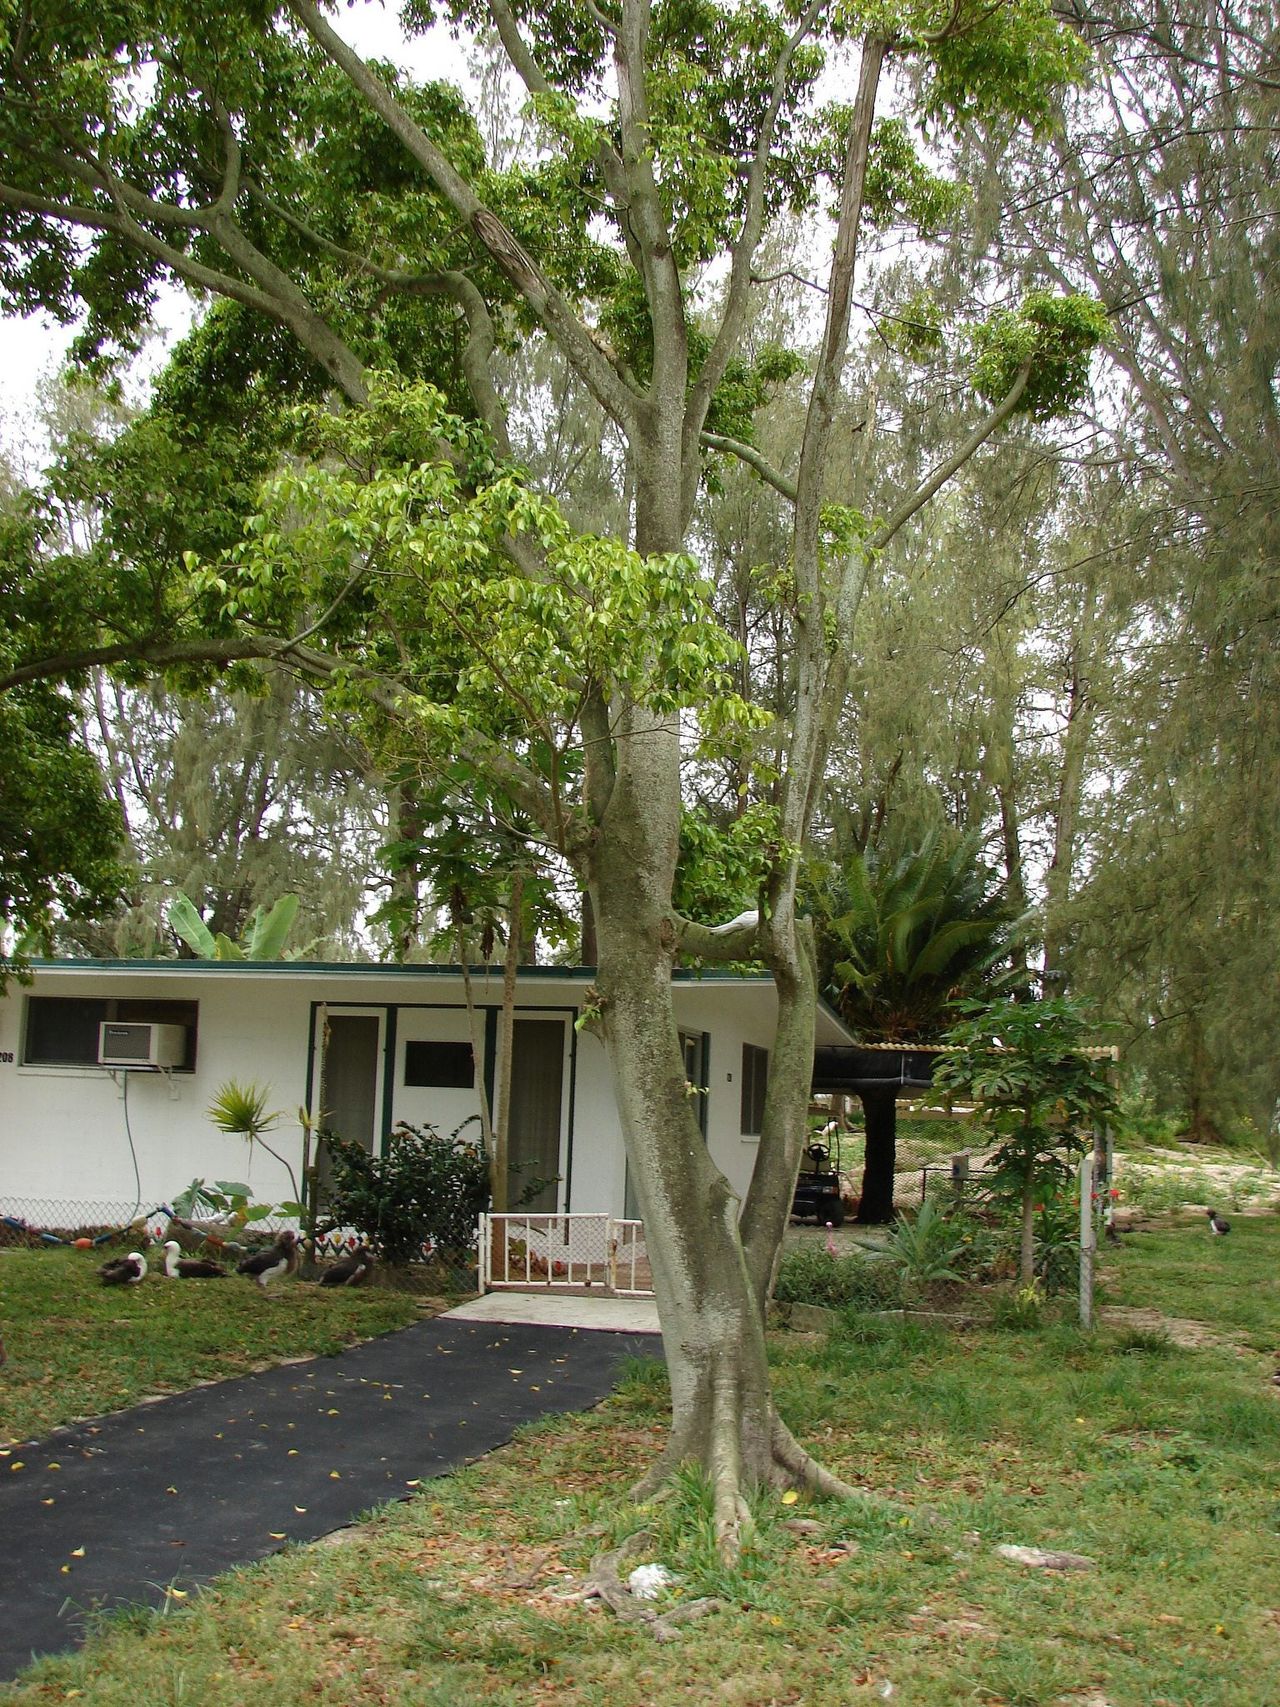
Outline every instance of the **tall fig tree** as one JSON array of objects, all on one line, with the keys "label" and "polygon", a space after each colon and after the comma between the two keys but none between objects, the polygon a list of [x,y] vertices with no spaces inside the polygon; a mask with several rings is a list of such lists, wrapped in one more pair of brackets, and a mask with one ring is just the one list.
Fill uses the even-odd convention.
[{"label": "tall fig tree", "polygon": [[[915,148],[927,129],[936,163],[957,126],[1043,126],[1056,88],[1083,73],[1083,51],[1046,0],[876,0],[713,3],[410,0],[403,19],[417,33],[438,22],[497,38],[541,128],[533,159],[495,167],[457,92],[364,60],[313,0],[231,0],[208,30],[186,0],[0,0],[0,256],[9,303],[86,313],[88,344],[136,336],[158,283],[178,279],[212,303],[165,419],[148,422],[146,473],[127,516],[134,555],[96,561],[87,590],[66,573],[27,589],[33,618],[4,641],[0,688],[102,666],[185,671],[268,656],[333,696],[402,769],[411,760],[507,807],[571,865],[590,898],[599,947],[594,1022],[606,1043],[654,1272],[674,1401],[670,1444],[645,1486],[685,1459],[707,1470],[722,1548],[739,1545],[749,1486],[782,1482],[846,1492],[789,1434],[771,1396],[761,1321],[805,1132],[816,996],[814,949],[796,898],[798,870],[850,666],[858,608],[878,555],[1011,416],[1049,417],[1081,396],[1104,319],[1091,301],[1039,292],[953,341],[953,380],[967,351],[969,389],[939,386],[938,409],[958,409],[950,454],[874,516],[859,512],[839,432],[857,293],[876,235],[962,218],[964,199]],[[789,552],[772,583],[794,688],[784,767],[761,825],[759,906],[728,929],[691,921],[674,907],[683,771],[695,737],[726,742],[750,732],[751,711],[726,691],[739,661],[690,544],[709,457],[742,458],[788,513]],[[779,1013],[757,1162],[744,1202],[711,1161],[688,1096],[669,989],[674,960],[761,961],[775,976]],[[627,529],[619,536],[577,534],[510,461],[511,430],[495,355],[535,336],[553,345],[616,444]],[[181,421],[219,395],[257,425],[289,394],[306,406],[279,426],[293,454],[230,544],[217,482],[194,478],[204,438]],[[752,342],[763,239],[785,218],[820,237],[819,324],[801,361]],[[773,467],[754,438],[755,409],[782,382],[802,387],[803,430],[790,467]],[[877,422],[866,419],[863,459],[874,456]]]}]

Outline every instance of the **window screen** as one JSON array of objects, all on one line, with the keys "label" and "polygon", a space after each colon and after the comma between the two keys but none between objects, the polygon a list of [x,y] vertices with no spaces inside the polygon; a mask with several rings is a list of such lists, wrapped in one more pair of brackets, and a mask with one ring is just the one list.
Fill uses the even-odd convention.
[{"label": "window screen", "polygon": [[472,1045],[468,1042],[434,1041],[406,1041],[404,1080],[406,1086],[457,1088],[472,1088],[474,1084],[474,1069]]},{"label": "window screen", "polygon": [[28,996],[22,1061],[27,1065],[92,1066],[97,1064],[100,1022],[111,1021],[182,1025],[186,1031],[186,1052],[179,1071],[194,1071],[196,1057],[198,1002],[84,997]]}]

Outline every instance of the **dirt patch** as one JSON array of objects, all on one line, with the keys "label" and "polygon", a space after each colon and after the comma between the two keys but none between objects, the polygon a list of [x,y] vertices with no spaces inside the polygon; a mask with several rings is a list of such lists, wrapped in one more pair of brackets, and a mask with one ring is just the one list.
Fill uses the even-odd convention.
[{"label": "dirt patch", "polygon": [[1187,1349],[1217,1348],[1229,1350],[1239,1355],[1256,1356],[1252,1348],[1204,1323],[1191,1319],[1172,1317],[1150,1308],[1105,1306],[1098,1311],[1101,1321],[1108,1326],[1145,1332],[1163,1332],[1177,1346]]}]

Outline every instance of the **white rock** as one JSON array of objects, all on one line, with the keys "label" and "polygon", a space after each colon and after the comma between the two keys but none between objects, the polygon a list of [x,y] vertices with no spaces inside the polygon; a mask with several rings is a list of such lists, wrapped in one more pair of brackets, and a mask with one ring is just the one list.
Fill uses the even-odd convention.
[{"label": "white rock", "polygon": [[635,1598],[643,1600],[654,1600],[676,1580],[671,1572],[662,1564],[647,1564],[636,1567],[629,1575],[628,1586],[631,1593]]}]

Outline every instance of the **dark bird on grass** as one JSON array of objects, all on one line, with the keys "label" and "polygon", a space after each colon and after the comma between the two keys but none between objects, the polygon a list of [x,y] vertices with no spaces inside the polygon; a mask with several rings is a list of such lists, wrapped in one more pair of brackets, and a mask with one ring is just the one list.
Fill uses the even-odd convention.
[{"label": "dark bird on grass", "polygon": [[319,1284],[326,1287],[349,1286],[353,1287],[365,1284],[371,1276],[374,1266],[373,1254],[366,1245],[360,1245],[326,1269],[321,1276]]},{"label": "dark bird on grass", "polygon": [[297,1235],[288,1229],[280,1233],[272,1246],[242,1259],[237,1265],[237,1272],[252,1277],[264,1291],[271,1281],[296,1272],[299,1261]]},{"label": "dark bird on grass", "polygon": [[1230,1222],[1212,1209],[1208,1209],[1207,1213],[1210,1230],[1213,1235],[1220,1236],[1228,1234],[1232,1228]]},{"label": "dark bird on grass", "polygon": [[221,1264],[210,1259],[198,1257],[181,1257],[180,1252],[181,1248],[176,1240],[169,1240],[164,1244],[166,1277],[184,1279],[225,1277],[227,1272]]},{"label": "dark bird on grass", "polygon": [[112,1285],[137,1284],[144,1279],[148,1271],[147,1259],[139,1252],[132,1252],[125,1256],[111,1259],[104,1263],[99,1270],[100,1279],[104,1285]]}]

